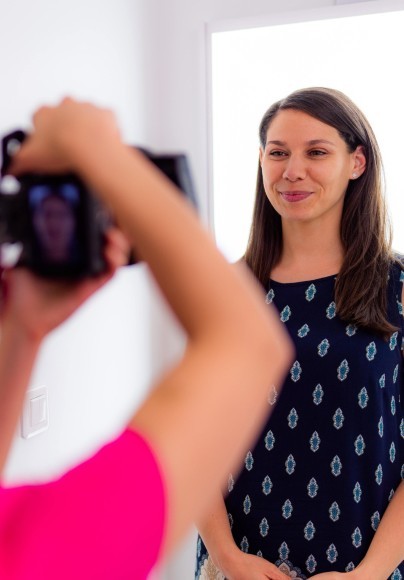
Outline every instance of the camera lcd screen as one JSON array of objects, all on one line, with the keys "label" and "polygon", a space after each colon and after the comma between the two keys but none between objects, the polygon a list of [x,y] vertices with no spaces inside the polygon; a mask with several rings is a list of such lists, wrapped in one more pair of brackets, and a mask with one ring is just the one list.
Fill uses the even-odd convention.
[{"label": "camera lcd screen", "polygon": [[32,262],[35,270],[42,274],[60,276],[69,276],[83,270],[85,258],[85,233],[82,221],[82,192],[79,185],[73,181],[61,182],[56,179],[52,180],[47,179],[46,183],[39,183],[31,184],[27,192],[27,198],[30,217],[32,240]]}]

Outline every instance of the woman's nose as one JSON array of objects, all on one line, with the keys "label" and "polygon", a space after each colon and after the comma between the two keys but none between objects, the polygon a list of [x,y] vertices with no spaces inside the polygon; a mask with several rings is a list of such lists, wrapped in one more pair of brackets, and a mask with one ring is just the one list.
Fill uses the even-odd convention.
[{"label": "woman's nose", "polygon": [[306,176],[306,167],[304,161],[301,157],[297,156],[290,155],[287,160],[285,168],[282,176],[283,178],[293,182],[302,179]]}]

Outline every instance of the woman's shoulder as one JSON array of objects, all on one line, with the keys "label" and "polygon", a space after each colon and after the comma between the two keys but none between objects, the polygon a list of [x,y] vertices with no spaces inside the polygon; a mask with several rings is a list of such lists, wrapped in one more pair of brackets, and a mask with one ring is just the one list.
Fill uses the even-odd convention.
[{"label": "woman's shoulder", "polygon": [[398,278],[400,282],[404,282],[404,254],[398,253],[399,252],[394,252],[391,259],[390,268],[390,274],[393,274],[394,278]]},{"label": "woman's shoulder", "polygon": [[392,258],[391,260],[394,266],[395,265],[396,265],[402,268],[404,268],[404,254],[400,252],[396,252],[396,251],[392,254]]},{"label": "woman's shoulder", "polygon": [[402,305],[404,301],[404,254],[394,253],[392,257],[389,270],[388,285],[388,302],[394,305],[398,304],[400,317],[400,324],[402,321]]}]

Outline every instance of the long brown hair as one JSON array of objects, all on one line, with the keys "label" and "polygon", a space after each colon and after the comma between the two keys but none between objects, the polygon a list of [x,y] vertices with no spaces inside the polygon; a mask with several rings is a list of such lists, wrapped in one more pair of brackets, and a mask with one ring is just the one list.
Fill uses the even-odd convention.
[{"label": "long brown hair", "polygon": [[[387,321],[387,282],[391,263],[394,258],[391,249],[391,231],[388,221],[383,192],[383,171],[380,151],[373,131],[365,116],[347,96],[337,90],[319,87],[300,89],[272,105],[265,113],[260,124],[259,133],[261,148],[265,148],[268,128],[279,111],[289,109],[301,111],[335,128],[347,145],[349,151],[353,152],[359,145],[363,146],[366,158],[366,169],[359,178],[349,181],[345,197],[340,229],[340,235],[344,250],[344,261],[336,279],[335,290],[336,309],[340,318],[345,321],[376,332],[385,336],[397,329]],[[269,202],[264,189],[260,163],[258,167],[255,204],[247,249],[244,258],[254,274],[263,285],[267,286],[272,269],[279,262],[283,247],[281,218]]]}]

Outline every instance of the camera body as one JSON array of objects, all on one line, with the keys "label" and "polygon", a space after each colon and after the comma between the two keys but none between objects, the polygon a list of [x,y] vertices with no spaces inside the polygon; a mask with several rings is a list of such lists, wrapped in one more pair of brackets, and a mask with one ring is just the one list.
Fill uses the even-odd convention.
[{"label": "camera body", "polygon": [[[54,175],[26,174],[17,179],[6,176],[12,157],[26,138],[26,134],[20,129],[5,136],[2,140],[2,163],[1,174],[3,178],[0,184],[0,246],[18,243],[21,247],[21,252],[16,265],[26,267],[39,275],[50,278],[74,279],[101,274],[107,267],[104,257],[105,231],[113,222],[113,218],[102,204],[75,174]],[[155,155],[144,149],[139,150],[164,173],[196,207],[196,199],[186,155]],[[133,255],[127,264],[136,264],[136,259]]]},{"label": "camera body", "polygon": [[20,244],[21,252],[17,265],[26,267],[41,276],[53,278],[77,278],[99,274],[107,268],[103,254],[104,240],[104,232],[111,220],[110,216],[93,195],[89,193],[81,181],[74,175],[49,176],[35,175],[27,175],[18,181],[18,188],[11,194],[0,185],[0,244]]}]

